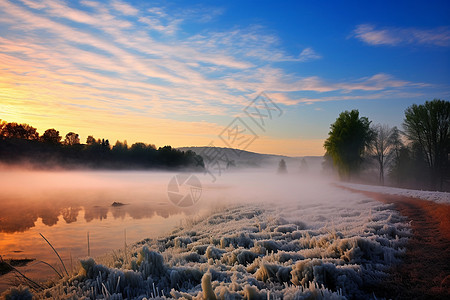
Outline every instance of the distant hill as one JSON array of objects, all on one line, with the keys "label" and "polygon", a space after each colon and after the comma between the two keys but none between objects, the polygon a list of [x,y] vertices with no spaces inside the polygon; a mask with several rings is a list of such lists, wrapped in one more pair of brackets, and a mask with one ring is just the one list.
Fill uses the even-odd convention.
[{"label": "distant hill", "polygon": [[301,164],[304,158],[306,163],[306,168],[316,171],[320,171],[323,158],[322,156],[316,156],[294,157],[271,154],[264,154],[231,148],[213,147],[179,147],[178,150],[185,151],[190,150],[203,157],[205,162],[206,163],[215,159],[219,160],[222,164],[228,164],[237,168],[252,167],[271,167],[276,168],[281,159],[285,160],[289,172],[295,172],[300,171],[301,167],[305,168],[305,163]]}]

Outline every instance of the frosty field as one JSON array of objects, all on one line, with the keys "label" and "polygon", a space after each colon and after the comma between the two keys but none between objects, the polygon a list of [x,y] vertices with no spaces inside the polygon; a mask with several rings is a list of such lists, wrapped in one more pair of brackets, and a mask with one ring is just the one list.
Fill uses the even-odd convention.
[{"label": "frosty field", "polygon": [[284,176],[249,171],[222,177],[216,184],[205,182],[202,199],[195,208],[203,213],[185,217],[181,225],[157,238],[149,238],[94,258],[83,258],[76,274],[70,275],[44,291],[33,291],[38,297],[71,298],[139,299],[161,297],[183,299],[257,299],[352,298],[372,298],[377,286],[386,278],[389,268],[400,261],[408,238],[411,234],[409,224],[389,204],[383,204],[364,196],[344,191],[317,177],[296,175]]}]

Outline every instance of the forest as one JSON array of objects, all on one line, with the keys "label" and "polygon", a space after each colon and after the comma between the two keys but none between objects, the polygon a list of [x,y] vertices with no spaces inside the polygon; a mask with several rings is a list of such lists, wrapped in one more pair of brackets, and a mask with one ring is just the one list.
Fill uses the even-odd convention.
[{"label": "forest", "polygon": [[75,169],[88,168],[111,169],[168,169],[185,168],[203,170],[204,166],[202,157],[191,151],[180,151],[170,146],[156,148],[155,145],[138,142],[128,146],[126,141],[122,142],[118,141],[111,147],[108,139],[96,139],[92,136],[88,136],[86,143],[82,144],[78,134],[70,132],[65,135],[64,140],[57,129],[47,129],[41,136],[36,128],[28,124],[9,123],[0,119],[0,162],[9,165],[25,165],[35,168],[56,168]]}]

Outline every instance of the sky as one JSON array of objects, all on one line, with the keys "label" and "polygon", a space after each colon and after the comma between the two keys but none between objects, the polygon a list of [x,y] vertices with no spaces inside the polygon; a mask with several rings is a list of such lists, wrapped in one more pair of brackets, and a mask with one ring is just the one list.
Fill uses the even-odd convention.
[{"label": "sky", "polygon": [[323,142],[327,138],[330,126],[342,111],[356,109],[374,123],[401,127],[406,107],[436,98],[450,100],[450,3],[446,1],[148,1],[124,1],[0,0],[0,119],[10,122],[27,123],[36,127],[41,134],[48,128],[57,128],[62,136],[71,131],[78,133],[83,142],[90,135],[111,141],[143,142],[156,145],[233,147],[257,152],[295,156],[324,155]]}]

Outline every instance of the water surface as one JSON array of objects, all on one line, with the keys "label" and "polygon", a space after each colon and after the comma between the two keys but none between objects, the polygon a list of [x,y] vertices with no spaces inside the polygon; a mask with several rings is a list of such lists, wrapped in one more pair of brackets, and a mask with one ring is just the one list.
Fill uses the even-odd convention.
[{"label": "water surface", "polygon": [[[78,259],[89,254],[94,257],[116,249],[124,248],[128,244],[147,238],[155,238],[167,232],[190,217],[200,214],[205,208],[199,205],[188,208],[180,208],[172,204],[167,198],[167,184],[175,173],[163,172],[134,172],[78,171],[74,172],[58,171],[51,172],[37,171],[3,171],[0,176],[0,255],[5,259],[35,258],[35,261],[19,270],[34,279],[43,279],[55,276],[55,272],[38,261],[44,261],[61,268],[57,258],[50,247],[40,235],[41,232],[57,250],[63,259],[68,269],[77,265]],[[0,289],[3,290],[15,277],[11,274],[0,276]]]}]

